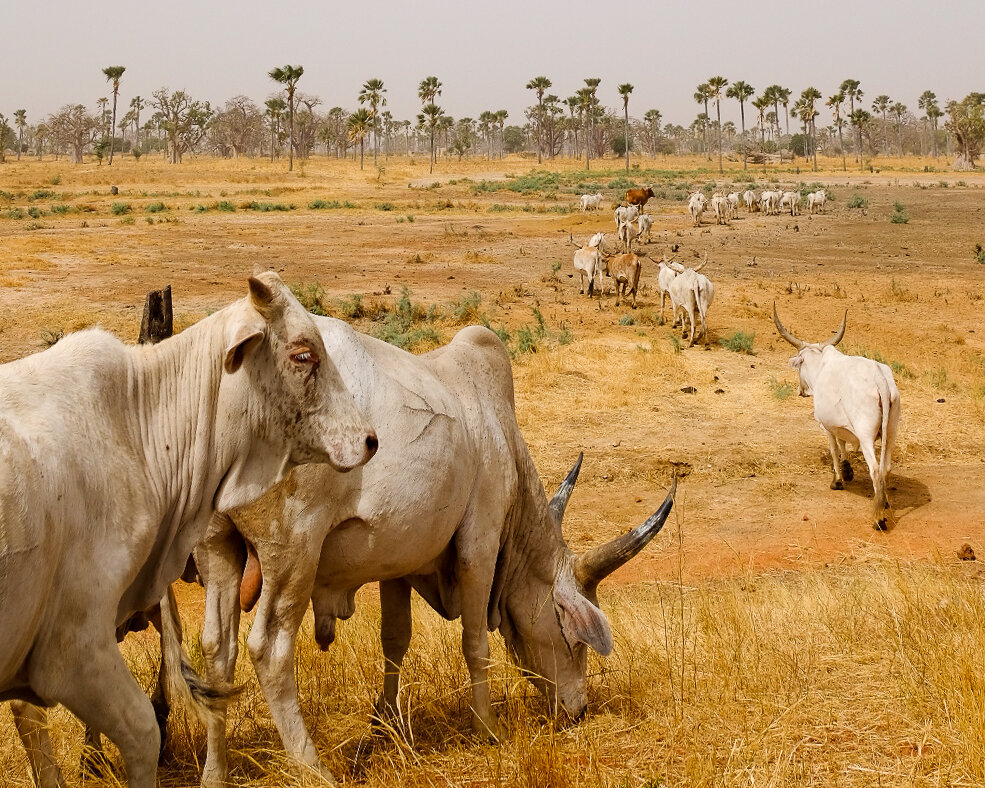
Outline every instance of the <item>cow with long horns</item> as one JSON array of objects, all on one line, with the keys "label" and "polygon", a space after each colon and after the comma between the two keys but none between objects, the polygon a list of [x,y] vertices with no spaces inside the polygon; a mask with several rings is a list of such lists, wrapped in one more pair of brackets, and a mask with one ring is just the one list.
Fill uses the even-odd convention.
[{"label": "cow with long horns", "polygon": [[[847,309],[840,327],[833,337],[821,343],[809,343],[796,337],[784,327],[780,320],[774,302],[774,321],[779,334],[799,351],[790,361],[790,367],[799,371],[799,395],[814,397],[814,415],[828,438],[833,464],[832,489],[842,490],[846,481],[852,481],[853,473],[848,457],[848,447],[859,447],[866,461],[874,489],[874,527],[884,531],[892,525],[893,518],[886,490],[886,479],[891,468],[892,452],[901,411],[900,395],[889,366],[867,358],[842,354],[835,346],[844,338],[847,320]],[[882,438],[879,457],[875,451],[875,440]]]},{"label": "cow with long horns", "polygon": [[[582,458],[550,502],[516,422],[509,353],[496,335],[484,327],[466,327],[446,346],[419,357],[357,332],[340,320],[314,317],[327,349],[363,413],[377,426],[381,448],[371,464],[351,474],[298,472],[250,516],[218,517],[196,558],[207,587],[206,619],[202,645],[210,675],[233,676],[238,644],[239,610],[259,602],[248,643],[256,672],[286,750],[295,760],[327,776],[299,711],[294,661],[296,635],[310,600],[314,613],[316,642],[325,650],[334,641],[336,621],[355,613],[355,592],[366,583],[381,581],[381,632],[385,674],[378,710],[383,718],[397,714],[399,670],[411,638],[411,589],[446,619],[462,619],[462,649],[471,679],[473,729],[488,736],[499,733],[489,691],[489,631],[499,629],[513,655],[555,708],[577,718],[586,710],[587,649],[607,656],[613,648],[612,632],[595,594],[600,581],[640,551],[661,528],[671,508],[676,481],[656,513],[638,528],[578,556],[569,549],[562,535],[562,519]],[[225,776],[224,724],[209,729],[209,748],[203,784],[221,785]]]}]

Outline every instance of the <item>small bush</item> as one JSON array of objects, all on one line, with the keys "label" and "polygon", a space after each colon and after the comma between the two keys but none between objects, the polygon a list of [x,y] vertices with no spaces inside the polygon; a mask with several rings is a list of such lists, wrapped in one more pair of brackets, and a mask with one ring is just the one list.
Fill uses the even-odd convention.
[{"label": "small bush", "polygon": [[61,175],[56,175],[49,180],[49,185],[57,186],[61,184]]},{"label": "small bush", "polygon": [[294,295],[306,310],[314,314],[327,317],[327,313],[323,305],[323,300],[325,296],[325,292],[322,286],[318,282],[310,283],[303,283],[299,282],[291,285],[290,289]]},{"label": "small bush", "polygon": [[30,217],[36,219],[40,218],[43,214],[43,211],[36,206],[31,206],[27,212]]},{"label": "small bush", "polygon": [[409,214],[405,217],[409,223],[413,223],[415,221],[415,217],[413,214]]},{"label": "small bush", "polygon": [[318,199],[309,203],[308,208],[311,210],[316,210],[337,209],[342,207],[342,204],[336,200],[328,200]]},{"label": "small bush", "polygon": [[909,218],[905,210],[905,206],[897,201],[893,203],[894,212],[890,219],[891,223],[896,224],[908,224]]},{"label": "small bush", "polygon": [[452,313],[456,322],[460,324],[469,324],[482,322],[482,312],[480,308],[482,300],[481,294],[475,290],[466,295],[461,297],[452,307]]},{"label": "small bush", "polygon": [[361,294],[352,294],[351,296],[342,299],[339,304],[340,313],[344,319],[353,320],[364,317],[366,312],[363,303]]},{"label": "small bush", "polygon": [[786,399],[794,392],[794,386],[787,382],[781,382],[771,375],[768,380],[767,383],[775,399],[782,401]]},{"label": "small bush", "polygon": [[29,200],[41,200],[54,198],[56,195],[55,191],[40,189],[42,190],[37,190],[30,196]]},{"label": "small bush", "polygon": [[348,209],[354,209],[358,206],[353,202],[347,200],[342,203],[342,207]]},{"label": "small bush", "polygon": [[517,333],[517,342],[516,353],[521,354],[537,352],[537,342],[533,335],[533,331],[528,327],[520,327]]},{"label": "small bush", "polygon": [[392,203],[388,202],[382,202],[384,203],[379,203],[375,206],[378,210],[387,212],[395,210],[396,206]]},{"label": "small bush", "polygon": [[121,225],[133,225],[135,222],[135,217],[131,215],[127,215],[129,216],[124,216],[121,220]]},{"label": "small bush", "polygon": [[226,212],[236,212],[236,206],[232,203],[226,200],[215,203],[215,209],[219,211]]},{"label": "small bush", "polygon": [[56,204],[51,206],[51,213],[57,215],[65,215],[65,214],[77,212],[77,209],[73,206],[66,204]]},{"label": "small bush", "polygon": [[155,213],[159,213],[167,210],[167,206],[162,202],[154,202],[156,203],[151,203],[146,206],[145,211],[152,214]]},{"label": "small bush", "polygon": [[112,215],[121,216],[129,213],[132,211],[132,207],[129,203],[123,202],[114,202],[111,206]]},{"label": "small bush", "polygon": [[985,248],[983,248],[982,244],[978,243],[975,247],[975,257],[976,261],[980,264],[985,265]]},{"label": "small bush", "polygon": [[25,215],[23,211],[19,208],[14,207],[8,210],[5,214],[6,218],[15,219],[23,219]]},{"label": "small bush", "polygon": [[284,212],[294,210],[295,206],[281,203],[275,203],[251,201],[247,204],[246,209],[258,212]]},{"label": "small bush", "polygon": [[630,314],[626,314],[619,319],[619,325],[624,326],[630,326],[635,325],[636,321],[634,317]]},{"label": "small bush", "polygon": [[869,200],[857,193],[852,196],[847,205],[848,209],[859,209],[863,211],[867,210],[869,206]]},{"label": "small bush", "polygon": [[727,337],[720,339],[721,345],[732,352],[743,353],[749,355],[753,355],[753,348],[755,332],[747,333],[740,331],[736,331]]}]

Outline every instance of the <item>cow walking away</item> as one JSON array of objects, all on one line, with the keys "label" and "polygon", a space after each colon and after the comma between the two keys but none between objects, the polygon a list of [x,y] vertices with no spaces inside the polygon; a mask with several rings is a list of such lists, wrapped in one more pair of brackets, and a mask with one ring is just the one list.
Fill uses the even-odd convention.
[{"label": "cow walking away", "polygon": [[[497,336],[483,327],[466,327],[446,346],[418,357],[357,332],[340,320],[315,317],[325,344],[363,413],[380,427],[380,452],[364,469],[349,475],[307,465],[251,511],[216,517],[196,557],[207,588],[203,650],[212,680],[231,681],[237,657],[240,608],[259,604],[247,642],[260,684],[286,749],[294,759],[329,779],[299,710],[294,661],[296,634],[310,603],[314,611],[316,643],[326,650],[334,640],[337,619],[348,619],[355,611],[355,592],[366,583],[381,581],[384,679],[377,713],[385,718],[396,714],[400,665],[411,640],[411,590],[416,590],[439,615],[462,622],[462,649],[471,680],[472,729],[487,736],[500,732],[489,695],[489,631],[499,629],[511,654],[556,710],[578,718],[586,708],[587,649],[606,655],[614,648],[609,622],[598,606],[596,589],[601,580],[640,551],[660,529],[672,506],[674,486],[652,517],[638,527],[580,555],[573,554],[562,537],[562,519],[582,458],[550,502],[516,423],[510,356]],[[218,720],[210,725],[203,785],[221,786],[226,776],[225,727]]]},{"label": "cow walking away", "polygon": [[624,300],[628,294],[632,296],[632,307],[636,309],[636,300],[642,266],[642,258],[632,252],[628,252],[607,258],[604,263],[604,274],[612,278],[615,284],[616,306],[620,304],[620,295]]},{"label": "cow walking away", "polygon": [[[885,531],[895,523],[886,490],[901,410],[900,396],[890,367],[867,358],[842,354],[835,346],[844,338],[847,320],[847,309],[840,327],[833,337],[821,343],[809,343],[799,339],[781,324],[774,302],[774,321],[779,334],[799,351],[790,361],[790,366],[799,372],[799,395],[814,397],[814,415],[828,439],[833,468],[832,490],[841,490],[854,476],[848,456],[849,447],[859,447],[868,466],[873,486],[874,528]],[[875,451],[875,440],[882,441],[879,456]]]},{"label": "cow walking away", "polygon": [[604,242],[604,233],[596,233],[583,247],[579,247],[573,239],[573,235],[569,234],[569,242],[578,249],[574,254],[573,267],[580,277],[581,295],[586,292],[585,283],[586,277],[588,281],[587,293],[589,297],[593,295],[598,278],[600,286],[603,268]]}]

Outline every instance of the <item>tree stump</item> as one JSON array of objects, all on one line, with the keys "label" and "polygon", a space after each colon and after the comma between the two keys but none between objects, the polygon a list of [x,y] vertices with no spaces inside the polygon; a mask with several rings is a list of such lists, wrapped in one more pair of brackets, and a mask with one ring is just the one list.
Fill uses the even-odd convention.
[{"label": "tree stump", "polygon": [[138,342],[142,344],[147,343],[154,344],[173,335],[173,318],[171,288],[169,284],[162,290],[149,291],[146,297]]}]

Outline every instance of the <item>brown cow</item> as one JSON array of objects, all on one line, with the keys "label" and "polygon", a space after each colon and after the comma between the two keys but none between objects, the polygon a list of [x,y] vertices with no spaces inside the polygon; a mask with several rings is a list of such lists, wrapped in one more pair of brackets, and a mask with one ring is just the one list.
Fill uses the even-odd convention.
[{"label": "brown cow", "polygon": [[627,287],[632,295],[632,307],[636,309],[636,297],[642,265],[642,258],[632,253],[625,253],[608,258],[605,263],[604,274],[611,277],[615,281],[616,301],[615,305],[619,306],[620,290],[624,299],[627,294]]},{"label": "brown cow", "polygon": [[644,189],[630,189],[626,191],[625,199],[628,204],[638,206],[641,211],[649,199],[655,197],[652,188],[648,187]]}]

